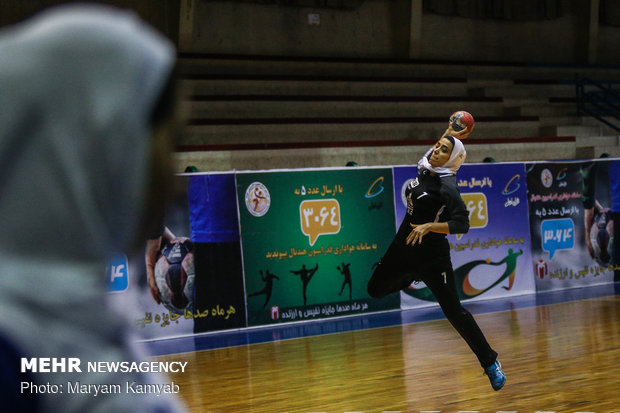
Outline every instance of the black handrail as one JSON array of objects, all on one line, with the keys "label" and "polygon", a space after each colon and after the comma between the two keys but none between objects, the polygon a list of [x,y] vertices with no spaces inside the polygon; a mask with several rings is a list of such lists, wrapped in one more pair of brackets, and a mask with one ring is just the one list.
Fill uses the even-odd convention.
[{"label": "black handrail", "polygon": [[576,93],[577,113],[581,116],[591,116],[615,130],[620,132],[620,87],[618,82],[604,81],[595,81],[586,77],[581,77],[577,74],[576,79]]}]

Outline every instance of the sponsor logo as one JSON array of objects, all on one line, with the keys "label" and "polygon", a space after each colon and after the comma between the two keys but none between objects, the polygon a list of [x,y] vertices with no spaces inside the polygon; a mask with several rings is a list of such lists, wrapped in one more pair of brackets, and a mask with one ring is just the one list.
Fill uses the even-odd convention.
[{"label": "sponsor logo", "polygon": [[553,176],[550,170],[548,169],[543,169],[541,173],[541,177],[540,177],[542,185],[546,188],[550,188],[553,184]]},{"label": "sponsor logo", "polygon": [[[455,281],[458,297],[463,300],[477,297],[507,281],[509,286],[501,286],[506,290],[511,290],[515,282],[518,257],[522,255],[523,251],[516,252],[512,249],[508,249],[508,254],[500,261],[494,262],[489,259],[472,261],[464,264],[453,271],[453,276]],[[403,290],[406,294],[424,301],[436,302],[436,299],[428,287],[422,284],[419,284]],[[475,279],[482,273],[485,274],[486,281],[483,287],[476,287]],[[492,269],[497,267],[499,271]]]},{"label": "sponsor logo", "polygon": [[521,175],[517,174],[510,179],[504,188],[502,192],[503,195],[510,195],[520,189],[520,176]]},{"label": "sponsor logo", "polygon": [[546,262],[542,259],[540,259],[536,265],[536,272],[540,279],[544,279],[544,277],[548,275],[548,266]]},{"label": "sponsor logo", "polygon": [[260,217],[266,214],[269,209],[271,200],[269,191],[261,182],[254,182],[247,187],[245,194],[245,203],[248,210],[254,217]]},{"label": "sponsor logo", "polygon": [[372,198],[376,196],[377,196],[383,192],[384,188],[382,184],[384,181],[384,177],[382,176],[378,178],[370,185],[368,189],[366,195],[365,193],[365,198]]}]

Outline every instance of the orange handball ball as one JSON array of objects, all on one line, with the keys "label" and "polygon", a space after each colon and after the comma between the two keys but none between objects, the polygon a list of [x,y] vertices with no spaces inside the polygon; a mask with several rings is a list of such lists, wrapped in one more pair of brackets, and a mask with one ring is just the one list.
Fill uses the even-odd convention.
[{"label": "orange handball ball", "polygon": [[469,112],[463,111],[457,111],[450,116],[450,121],[452,124],[452,129],[457,132],[459,132],[467,128],[471,130],[475,122],[473,116]]}]

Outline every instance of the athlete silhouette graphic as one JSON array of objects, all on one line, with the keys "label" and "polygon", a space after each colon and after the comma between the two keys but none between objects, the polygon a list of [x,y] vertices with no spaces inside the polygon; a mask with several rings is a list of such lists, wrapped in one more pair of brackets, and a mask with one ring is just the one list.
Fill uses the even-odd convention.
[{"label": "athlete silhouette graphic", "polygon": [[300,276],[302,282],[304,305],[305,307],[307,300],[306,292],[308,284],[318,268],[318,262],[315,267],[311,269],[306,269],[305,263],[300,270],[296,271],[290,270],[291,273],[295,274]]},{"label": "athlete silhouette graphic", "polygon": [[346,285],[348,284],[349,288],[349,300],[353,299],[352,298],[352,280],[351,276],[350,267],[351,263],[345,264],[343,261],[342,265],[342,269],[339,265],[337,268],[344,277],[343,283],[340,291],[339,296],[343,294],[342,293]]},{"label": "athlete silhouette graphic", "polygon": [[266,296],[265,301],[263,307],[264,309],[270,299],[272,293],[273,285],[273,280],[274,278],[279,280],[279,277],[272,273],[267,269],[264,274],[262,270],[260,270],[260,275],[263,282],[265,282],[265,287],[261,290],[251,294],[247,298],[264,294]]}]

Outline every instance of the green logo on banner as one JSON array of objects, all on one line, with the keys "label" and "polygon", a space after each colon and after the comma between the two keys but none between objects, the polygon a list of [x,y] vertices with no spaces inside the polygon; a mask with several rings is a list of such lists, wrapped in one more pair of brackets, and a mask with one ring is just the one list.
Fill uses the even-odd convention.
[{"label": "green logo on banner", "polygon": [[[468,299],[476,297],[482,294],[496,286],[506,279],[508,279],[509,283],[508,287],[502,287],[508,290],[512,289],[516,272],[517,259],[524,251],[515,252],[510,248],[506,257],[496,263],[489,260],[474,260],[459,267],[454,270],[454,276],[458,295],[460,299]],[[500,266],[506,264],[504,272],[489,286],[485,288],[479,289],[473,286],[470,280],[470,274],[473,269],[481,265]],[[418,299],[429,301],[436,301],[432,293],[428,287],[418,289],[410,288],[404,290],[407,294]]]}]

